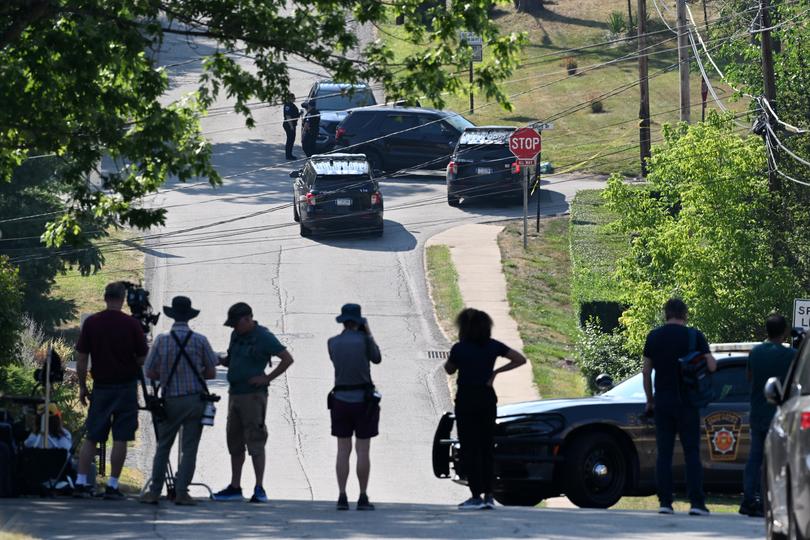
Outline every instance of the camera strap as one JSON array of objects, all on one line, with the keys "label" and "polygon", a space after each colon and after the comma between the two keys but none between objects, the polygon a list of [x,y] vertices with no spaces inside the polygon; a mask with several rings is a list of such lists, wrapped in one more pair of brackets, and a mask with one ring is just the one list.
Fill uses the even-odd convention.
[{"label": "camera strap", "polygon": [[173,371],[176,370],[177,365],[181,356],[185,358],[190,368],[203,388],[206,395],[210,393],[206,383],[186,351],[185,348],[189,341],[193,332],[189,331],[182,342],[173,330],[169,332],[179,348]]}]

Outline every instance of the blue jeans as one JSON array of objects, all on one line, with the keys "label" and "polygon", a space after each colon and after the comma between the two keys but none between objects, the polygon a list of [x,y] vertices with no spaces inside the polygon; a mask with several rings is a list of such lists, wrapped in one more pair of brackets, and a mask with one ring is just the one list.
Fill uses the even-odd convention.
[{"label": "blue jeans", "polygon": [[688,494],[692,507],[702,507],[706,504],[703,489],[703,474],[700,456],[700,417],[699,410],[694,408],[666,407],[655,406],[655,417],[657,452],[656,477],[658,499],[661,506],[672,506],[673,492],[672,464],[675,440],[677,434],[679,438],[683,449],[686,468]]},{"label": "blue jeans", "polygon": [[750,430],[750,451],[744,474],[744,501],[747,503],[752,503],[761,498],[761,469],[763,461],[765,440],[769,429],[768,425],[762,426],[756,425],[752,423]]}]

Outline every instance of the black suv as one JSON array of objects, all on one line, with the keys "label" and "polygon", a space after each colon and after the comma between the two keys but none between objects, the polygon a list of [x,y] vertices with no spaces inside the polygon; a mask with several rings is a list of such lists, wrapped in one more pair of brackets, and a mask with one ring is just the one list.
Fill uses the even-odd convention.
[{"label": "black suv", "polygon": [[336,132],[336,148],[349,148],[354,153],[362,153],[366,155],[373,169],[388,171],[416,168],[430,170],[445,168],[462,132],[473,124],[459,114],[427,108],[375,107],[374,108],[350,110],[348,115],[339,125]]},{"label": "black suv", "polygon": [[462,134],[446,170],[447,198],[449,206],[459,206],[461,199],[482,198],[504,198],[516,202],[521,202],[523,197],[523,176],[527,173],[529,178],[533,178],[535,167],[529,167],[526,172],[508,148],[508,138],[517,129],[510,126],[482,126],[467,128]]},{"label": "black suv", "polygon": [[337,83],[330,81],[321,81],[313,84],[304,103],[314,103],[320,114],[319,132],[316,141],[316,153],[324,153],[333,149],[335,140],[335,131],[339,123],[346,117],[348,109],[376,105],[376,100],[370,87],[366,83],[357,84]]},{"label": "black suv", "polygon": [[356,154],[330,154],[312,156],[301,170],[289,174],[294,179],[293,188],[293,212],[294,220],[300,223],[300,234],[304,237],[310,236],[314,231],[338,230],[342,232],[368,232],[381,237],[384,231],[383,218],[383,201],[378,182],[374,179],[365,156]]}]

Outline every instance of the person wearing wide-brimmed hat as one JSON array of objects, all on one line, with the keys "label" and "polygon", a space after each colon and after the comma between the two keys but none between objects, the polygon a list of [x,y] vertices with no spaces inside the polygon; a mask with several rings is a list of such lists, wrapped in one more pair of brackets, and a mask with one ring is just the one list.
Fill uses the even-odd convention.
[{"label": "person wearing wide-brimmed hat", "polygon": [[360,486],[360,493],[357,505],[357,510],[374,510],[374,505],[369,502],[367,491],[370,468],[370,439],[378,435],[379,413],[379,397],[371,378],[370,363],[379,364],[381,360],[380,350],[371,334],[367,320],[361,315],[361,305],[345,303],[335,321],[344,325],[343,333],[328,339],[328,351],[335,370],[335,385],[329,397],[332,435],[336,437],[338,442],[336,469],[339,492],[337,510],[348,510],[349,506],[346,491],[346,485],[349,474],[353,435],[357,454],[357,475]]},{"label": "person wearing wide-brimmed hat", "polygon": [[163,312],[175,321],[169,332],[158,335],[151,348],[145,366],[147,376],[153,380],[159,380],[165,404],[166,417],[158,422],[158,441],[153,463],[151,480],[140,500],[145,503],[157,504],[163,487],[170,451],[178,432],[182,428],[180,461],[175,481],[175,503],[179,505],[191,505],[196,504],[187,491],[195,470],[197,450],[202,433],[202,417],[205,406],[202,396],[207,390],[204,379],[215,379],[218,359],[206,337],[191,330],[187,322],[199,315],[199,310],[193,308],[190,299],[184,296],[175,296],[170,306],[164,306]]}]

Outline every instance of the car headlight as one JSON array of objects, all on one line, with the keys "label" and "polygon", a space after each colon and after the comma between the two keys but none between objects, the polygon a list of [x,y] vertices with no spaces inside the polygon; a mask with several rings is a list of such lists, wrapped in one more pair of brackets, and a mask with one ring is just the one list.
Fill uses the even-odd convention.
[{"label": "car headlight", "polygon": [[556,414],[546,414],[542,415],[532,415],[513,418],[503,418],[499,419],[499,430],[503,435],[512,436],[527,436],[550,435],[557,433],[563,429],[565,424],[564,418],[560,415]]}]

